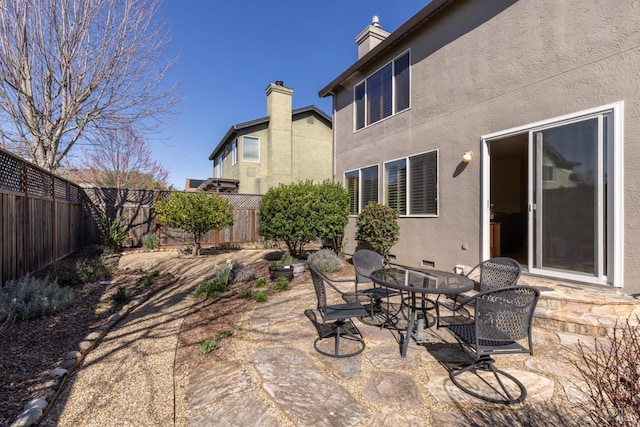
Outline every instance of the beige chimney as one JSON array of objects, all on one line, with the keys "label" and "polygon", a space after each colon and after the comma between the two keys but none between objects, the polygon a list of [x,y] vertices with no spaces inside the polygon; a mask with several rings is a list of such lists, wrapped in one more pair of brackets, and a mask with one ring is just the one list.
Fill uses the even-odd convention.
[{"label": "beige chimney", "polygon": [[284,86],[283,81],[277,81],[268,86],[265,91],[267,96],[267,114],[269,118],[268,133],[268,153],[267,166],[269,173],[274,180],[279,180],[283,182],[291,177],[292,169],[292,101],[293,89]]},{"label": "beige chimney", "polygon": [[382,29],[379,23],[379,20],[377,16],[373,16],[372,23],[363,30],[356,38],[356,42],[358,46],[358,59],[360,59],[384,40],[390,34]]}]

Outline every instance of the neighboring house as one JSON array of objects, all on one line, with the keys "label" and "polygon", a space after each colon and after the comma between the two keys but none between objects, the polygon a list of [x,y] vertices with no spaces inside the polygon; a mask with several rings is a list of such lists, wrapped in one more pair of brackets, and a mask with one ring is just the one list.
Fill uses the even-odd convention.
[{"label": "neighboring house", "polygon": [[267,102],[267,117],[233,125],[208,158],[214,162],[213,173],[213,180],[239,180],[238,192],[245,194],[264,194],[268,189],[281,183],[286,184],[303,180],[321,181],[333,178],[332,172],[333,144],[331,118],[314,106],[310,106],[292,110],[292,99],[293,89],[285,87],[280,80],[266,88]]},{"label": "neighboring house", "polygon": [[471,266],[491,256],[491,237],[498,221],[502,222],[502,246],[498,254],[517,258],[527,273],[564,281],[622,287],[625,293],[640,292],[640,174],[636,163],[640,158],[640,2],[608,0],[603,2],[543,0],[434,0],[393,33],[383,31],[376,20],[358,36],[360,58],[318,93],[322,97],[333,96],[335,179],[343,182],[352,196],[351,218],[346,235],[347,251],[354,250],[355,216],[371,199],[392,206],[400,212],[400,241],[391,249],[397,263],[453,271],[456,265]]}]

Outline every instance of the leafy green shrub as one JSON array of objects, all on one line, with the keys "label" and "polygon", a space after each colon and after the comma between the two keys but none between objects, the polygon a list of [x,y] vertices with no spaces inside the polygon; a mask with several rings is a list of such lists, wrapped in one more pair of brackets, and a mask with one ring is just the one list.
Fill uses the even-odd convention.
[{"label": "leafy green shrub", "polygon": [[152,250],[157,248],[158,244],[158,239],[156,235],[152,233],[148,233],[148,234],[143,235],[141,240],[143,248],[147,250]]},{"label": "leafy green shrub", "polygon": [[381,254],[386,257],[389,253],[391,247],[396,244],[399,238],[398,212],[390,207],[374,202],[369,202],[357,217],[356,222],[357,229],[355,237],[358,242],[358,247],[372,250]]},{"label": "leafy green shrub", "polygon": [[170,198],[159,200],[154,206],[157,221],[162,224],[171,227],[179,228],[193,234],[194,243],[193,255],[200,255],[201,236],[212,229],[223,229],[233,225],[233,209],[227,198],[203,192],[192,193],[174,192]]},{"label": "leafy green shrub", "polygon": [[11,323],[17,320],[24,320],[48,314],[54,313],[63,309],[69,305],[75,298],[75,293],[70,287],[60,287],[55,281],[50,282],[48,278],[40,279],[27,275],[20,279],[8,281],[5,286],[0,288],[0,322]]},{"label": "leafy green shrub", "polygon": [[156,278],[160,275],[160,271],[158,270],[151,270],[151,271],[142,276],[139,280],[138,283],[142,285],[143,286],[150,286],[156,284]]},{"label": "leafy green shrub", "polygon": [[325,248],[326,249],[321,249],[309,255],[307,262],[313,265],[322,272],[331,272],[338,271],[343,268],[344,264],[342,259],[333,249]]},{"label": "leafy green shrub", "polygon": [[131,291],[127,288],[124,286],[119,286],[113,296],[112,295],[112,300],[116,303],[124,303],[128,301],[131,297]]},{"label": "leafy green shrub", "polygon": [[71,286],[80,283],[80,279],[77,274],[75,266],[65,262],[55,262],[52,267],[51,273],[52,279],[56,281],[60,286]]},{"label": "leafy green shrub", "polygon": [[208,298],[213,299],[217,298],[225,292],[227,291],[227,287],[218,279],[214,278],[214,279],[203,282],[199,284],[196,288],[193,295],[197,298]]},{"label": "leafy green shrub", "polygon": [[102,257],[86,257],[76,260],[73,264],[68,261],[60,261],[53,264],[51,272],[51,278],[57,282],[61,286],[71,286],[81,283],[85,283],[102,278],[111,273],[103,262]]},{"label": "leafy green shrub", "polygon": [[107,218],[101,220],[102,238],[104,244],[111,252],[118,252],[127,236],[128,227],[122,220],[122,218]]},{"label": "leafy green shrub", "polygon": [[257,288],[263,288],[268,286],[268,282],[267,278],[263,277],[261,277],[257,279],[254,286]]},{"label": "leafy green shrub", "polygon": [[215,350],[219,347],[219,341],[210,339],[206,339],[200,343],[200,351],[202,355],[205,355]]},{"label": "leafy green shrub", "polygon": [[259,210],[259,234],[267,241],[283,240],[292,255],[300,257],[304,246],[317,238],[324,237],[341,240],[348,220],[349,212],[349,204],[348,193],[340,185],[325,181],[320,184],[314,184],[311,180],[286,185],[284,184],[270,188],[262,198]]},{"label": "leafy green shrub", "polygon": [[213,351],[217,350],[220,346],[220,341],[224,338],[230,337],[234,332],[227,330],[222,333],[214,339],[206,339],[200,343],[200,351],[203,356]]},{"label": "leafy green shrub", "polygon": [[289,280],[287,278],[283,277],[278,277],[274,285],[274,288],[279,291],[286,291],[291,289]]},{"label": "leafy green shrub", "polygon": [[267,301],[268,299],[268,295],[264,292],[260,291],[253,293],[253,300],[259,303],[263,303]]}]

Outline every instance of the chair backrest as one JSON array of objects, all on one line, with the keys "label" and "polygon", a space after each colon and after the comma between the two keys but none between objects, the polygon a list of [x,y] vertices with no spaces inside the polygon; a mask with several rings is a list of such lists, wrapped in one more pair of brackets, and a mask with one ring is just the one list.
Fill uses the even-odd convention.
[{"label": "chair backrest", "polygon": [[371,283],[372,281],[369,275],[374,271],[385,267],[386,261],[383,256],[371,250],[365,249],[359,249],[353,254],[352,259],[356,275],[356,290],[359,283]]},{"label": "chair backrest", "polygon": [[[529,345],[528,353],[532,353],[532,339],[531,334],[533,317],[536,305],[539,298],[539,292],[536,288],[528,286],[513,286],[481,292],[475,296],[475,332],[478,354],[489,353],[491,347],[502,346],[507,342],[518,341],[528,337]],[[521,352],[514,349],[514,352]]]},{"label": "chair backrest", "polygon": [[324,276],[316,267],[311,264],[307,264],[311,274],[312,280],[317,298],[318,305],[317,306],[319,312],[324,315],[325,308],[327,304],[327,295],[325,287]]},{"label": "chair backrest", "polygon": [[484,261],[479,265],[480,273],[480,291],[512,286],[516,285],[521,273],[521,268],[519,262],[509,257],[497,257]]}]

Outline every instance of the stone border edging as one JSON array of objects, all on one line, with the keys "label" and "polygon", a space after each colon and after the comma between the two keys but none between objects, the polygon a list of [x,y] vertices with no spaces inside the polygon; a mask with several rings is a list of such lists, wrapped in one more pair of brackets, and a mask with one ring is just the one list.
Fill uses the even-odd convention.
[{"label": "stone border edging", "polygon": [[102,339],[112,328],[131,312],[148,300],[153,295],[165,288],[175,283],[180,279],[174,275],[174,279],[161,286],[150,290],[134,298],[117,312],[111,315],[104,324],[100,326],[94,331],[89,333],[78,345],[78,350],[66,352],[62,365],[54,369],[46,383],[46,390],[38,397],[27,403],[23,410],[9,427],[30,427],[40,423],[56,401],[72,375],[88,353],[99,344]]}]

